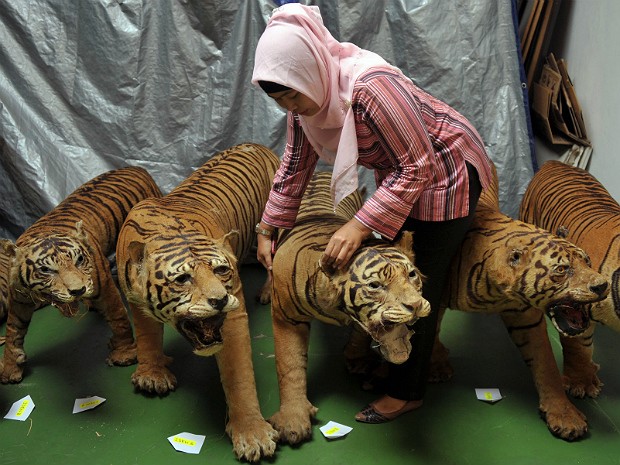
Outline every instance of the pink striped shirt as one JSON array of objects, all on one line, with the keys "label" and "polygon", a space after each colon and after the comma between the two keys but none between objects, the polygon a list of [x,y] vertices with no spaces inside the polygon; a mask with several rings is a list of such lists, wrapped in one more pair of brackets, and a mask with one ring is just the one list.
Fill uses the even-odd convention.
[{"label": "pink striped shirt", "polygon": [[[476,167],[483,189],[491,183],[491,161],[486,154],[481,137],[469,122],[455,110],[394,72],[370,70],[360,76],[354,87],[351,104],[354,112],[359,154],[358,164],[374,170],[377,189],[355,216],[357,220],[386,238],[393,240],[408,216],[424,221],[443,221],[466,216],[468,212],[468,176],[465,161]],[[301,128],[298,115],[289,112],[286,148],[262,217],[264,222],[276,227],[291,228],[294,224],[302,196],[318,162],[318,157]]]}]

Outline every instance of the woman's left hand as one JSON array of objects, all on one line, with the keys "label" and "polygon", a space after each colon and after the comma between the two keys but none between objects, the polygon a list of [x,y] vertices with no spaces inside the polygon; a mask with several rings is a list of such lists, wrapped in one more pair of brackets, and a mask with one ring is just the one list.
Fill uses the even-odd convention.
[{"label": "woman's left hand", "polygon": [[357,220],[353,218],[334,233],[329,242],[321,259],[321,264],[329,266],[338,269],[342,269],[349,261],[360,246],[363,240],[372,234],[372,230],[367,227]]}]

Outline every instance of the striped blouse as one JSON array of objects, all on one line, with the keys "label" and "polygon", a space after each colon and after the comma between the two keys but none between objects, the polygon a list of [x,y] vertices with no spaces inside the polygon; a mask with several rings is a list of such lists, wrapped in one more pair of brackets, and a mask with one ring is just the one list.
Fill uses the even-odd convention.
[{"label": "striped blouse", "polygon": [[[395,237],[408,216],[424,221],[443,221],[466,216],[468,212],[468,176],[465,161],[476,167],[483,189],[490,184],[492,176],[491,161],[486,154],[481,138],[475,129],[461,114],[416,86],[409,80],[389,71],[369,70],[358,78],[353,91],[351,104],[354,113],[358,145],[358,164],[374,171],[377,189],[355,216],[361,223],[388,239]],[[319,159],[304,133],[297,114],[289,112],[286,146],[281,164],[277,172],[262,218],[265,223],[279,228],[292,228],[302,197]]]}]

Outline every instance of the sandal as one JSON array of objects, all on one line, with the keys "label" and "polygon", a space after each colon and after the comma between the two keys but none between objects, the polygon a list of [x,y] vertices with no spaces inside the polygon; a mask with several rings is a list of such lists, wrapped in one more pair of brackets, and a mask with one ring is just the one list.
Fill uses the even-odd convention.
[{"label": "sandal", "polygon": [[354,416],[356,421],[364,423],[377,424],[391,421],[404,414],[414,410],[421,406],[421,401],[407,401],[401,409],[387,413],[382,413],[376,410],[372,404],[369,404]]}]

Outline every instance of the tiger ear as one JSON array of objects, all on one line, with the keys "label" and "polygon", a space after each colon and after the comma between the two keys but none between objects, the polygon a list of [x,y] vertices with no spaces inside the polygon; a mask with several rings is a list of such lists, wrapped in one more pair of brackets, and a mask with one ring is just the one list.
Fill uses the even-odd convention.
[{"label": "tiger ear", "polygon": [[128,247],[128,254],[129,258],[128,263],[133,265],[136,264],[141,265],[144,259],[145,253],[145,245],[143,242],[135,241],[131,241]]},{"label": "tiger ear", "polygon": [[127,297],[131,302],[131,294],[137,294],[141,298],[143,293],[142,291],[144,287],[142,275],[144,269],[143,265],[146,255],[146,250],[145,243],[137,241],[131,241],[127,249],[128,257],[126,268],[128,293]]},{"label": "tiger ear", "polygon": [[11,240],[5,239],[0,239],[0,251],[11,258],[15,257],[16,253],[16,246]]},{"label": "tiger ear", "polygon": [[237,241],[239,240],[240,234],[238,230],[232,230],[226,234],[217,241],[224,247],[234,254],[234,249]]},{"label": "tiger ear", "polygon": [[394,245],[398,248],[413,262],[415,257],[413,250],[413,232],[409,231],[403,231],[400,238],[396,241]]},{"label": "tiger ear", "polygon": [[318,264],[320,271],[324,273],[327,277],[331,279],[333,277],[337,270],[338,269],[330,265],[324,264],[321,259],[319,259]]},{"label": "tiger ear", "polygon": [[88,242],[88,233],[84,230],[83,226],[83,222],[81,220],[75,223],[76,235],[77,238],[84,242]]}]

